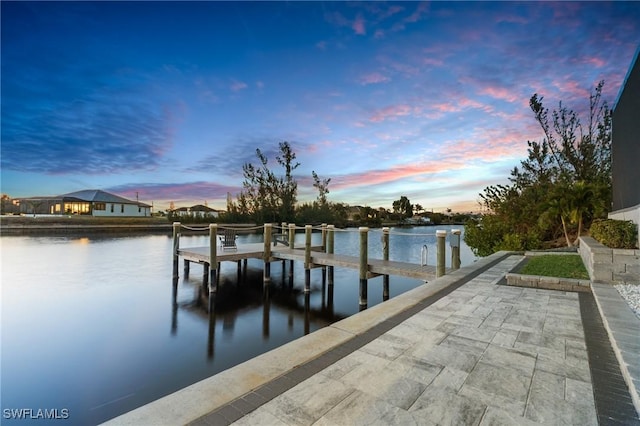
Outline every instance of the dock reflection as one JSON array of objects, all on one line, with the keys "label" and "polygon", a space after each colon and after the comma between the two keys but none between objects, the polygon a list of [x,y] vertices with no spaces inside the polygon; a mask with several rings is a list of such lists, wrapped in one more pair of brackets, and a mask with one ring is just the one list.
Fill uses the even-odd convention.
[{"label": "dock reflection", "polygon": [[[177,335],[179,330],[178,317],[181,311],[208,320],[207,351],[207,359],[214,360],[216,353],[216,346],[234,339],[236,322],[240,318],[254,317],[255,308],[261,308],[262,341],[268,342],[272,337],[280,341],[283,333],[290,334],[295,333],[296,325],[301,326],[303,335],[307,335],[313,330],[330,324],[343,318],[335,315],[333,298],[334,294],[333,285],[328,285],[323,278],[322,288],[307,292],[293,286],[293,277],[289,277],[284,274],[282,278],[268,287],[264,287],[260,270],[242,274],[238,281],[224,278],[210,298],[208,292],[205,292],[201,281],[197,279],[191,280],[187,278],[180,283],[178,277],[172,280],[171,335]],[[285,330],[272,330],[274,315],[286,318]],[[222,336],[216,336],[216,328],[221,325]],[[184,293],[185,289],[191,296],[185,299]],[[320,305],[312,306],[312,298]],[[180,290],[181,298],[177,298]]]}]

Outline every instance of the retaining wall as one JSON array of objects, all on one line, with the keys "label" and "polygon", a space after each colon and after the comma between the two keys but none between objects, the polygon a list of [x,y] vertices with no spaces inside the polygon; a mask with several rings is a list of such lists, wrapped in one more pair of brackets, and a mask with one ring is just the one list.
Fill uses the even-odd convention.
[{"label": "retaining wall", "polygon": [[597,282],[617,284],[618,283],[640,283],[640,250],[636,249],[612,249],[603,245],[591,237],[580,237],[579,252],[590,277],[591,281]]}]

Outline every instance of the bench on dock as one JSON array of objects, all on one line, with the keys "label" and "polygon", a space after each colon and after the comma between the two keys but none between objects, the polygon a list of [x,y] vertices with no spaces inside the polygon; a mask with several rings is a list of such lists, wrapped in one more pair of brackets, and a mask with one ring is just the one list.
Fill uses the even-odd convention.
[{"label": "bench on dock", "polygon": [[235,230],[231,229],[223,229],[223,235],[219,236],[221,244],[223,250],[237,250],[236,239],[236,234]]}]

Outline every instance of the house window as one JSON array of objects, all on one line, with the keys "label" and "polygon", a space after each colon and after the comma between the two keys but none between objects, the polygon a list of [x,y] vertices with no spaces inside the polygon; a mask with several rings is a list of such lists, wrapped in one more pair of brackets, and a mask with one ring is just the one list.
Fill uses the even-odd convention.
[{"label": "house window", "polygon": [[141,206],[138,206],[138,212],[141,213]]},{"label": "house window", "polygon": [[124,213],[124,204],[121,204],[121,213]]},{"label": "house window", "polygon": [[98,202],[96,203],[94,203],[94,210],[98,210],[105,211],[106,209],[106,203]]},{"label": "house window", "polygon": [[110,212],[113,213],[114,213],[114,204],[111,204],[110,207]]}]

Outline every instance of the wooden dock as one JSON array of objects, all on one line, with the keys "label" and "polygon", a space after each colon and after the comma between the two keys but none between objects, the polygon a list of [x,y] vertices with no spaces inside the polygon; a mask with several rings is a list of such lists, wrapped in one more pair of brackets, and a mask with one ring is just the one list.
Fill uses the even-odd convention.
[{"label": "wooden dock", "polygon": [[[400,276],[428,281],[436,278],[436,266],[415,264],[411,263],[378,259],[368,259],[368,278],[385,275],[393,275]],[[340,267],[359,270],[360,266],[360,260],[358,256],[352,256],[320,252],[321,247],[312,247],[311,256],[311,268],[326,266]],[[264,246],[261,242],[251,244],[240,244],[236,250],[219,251],[217,255],[217,261],[239,261],[247,259],[264,259]],[[285,246],[272,246],[271,251],[271,262],[283,260],[305,261],[305,249],[290,249]],[[187,261],[210,264],[209,246],[178,249],[178,254]]]},{"label": "wooden dock", "polygon": [[[368,259],[367,270],[368,274],[367,278],[371,278],[384,275],[395,275],[418,279],[425,281],[435,279],[436,275],[436,266],[423,266],[411,263],[377,259]],[[311,251],[311,259],[312,267],[327,266],[341,267],[358,270],[360,267],[360,258],[356,256],[333,254],[316,251]],[[293,260],[304,261],[305,257],[305,249],[291,249],[274,247],[271,251],[272,256],[277,259],[286,260]]]},{"label": "wooden dock", "polygon": [[[446,231],[437,231],[437,259],[436,266],[430,266],[389,260],[389,228],[384,228],[382,237],[383,259],[368,258],[368,227],[359,227],[360,241],[359,257],[334,253],[334,229],[332,225],[322,225],[322,246],[311,246],[312,225],[305,225],[305,242],[303,247],[294,247],[295,225],[289,224],[288,242],[275,239],[271,224],[264,224],[264,243],[259,243],[235,245],[235,234],[229,248],[218,240],[218,224],[210,224],[210,245],[201,247],[179,248],[180,223],[175,222],[174,227],[174,294],[177,286],[179,257],[184,259],[185,276],[189,275],[189,263],[194,262],[203,264],[203,289],[209,296],[209,310],[212,310],[219,279],[219,264],[224,261],[233,261],[238,263],[238,277],[242,275],[242,269],[246,269],[247,259],[261,259],[264,263],[264,272],[263,277],[265,290],[268,290],[271,280],[270,275],[271,263],[281,261],[290,261],[289,276],[293,280],[293,266],[295,261],[303,262],[305,273],[305,293],[310,292],[310,270],[317,267],[327,268],[329,287],[333,286],[333,267],[354,269],[359,271],[360,301],[361,308],[367,308],[367,280],[379,276],[383,276],[383,301],[389,298],[389,276],[393,275],[429,281],[446,274],[444,254]],[[453,233],[458,237],[458,244],[452,244],[453,253],[456,259],[452,258],[452,269],[459,269],[459,231]]]}]

